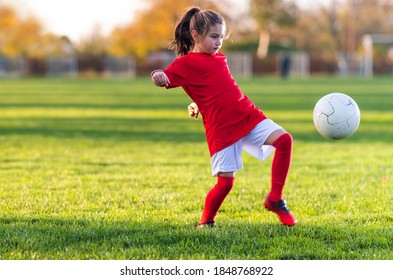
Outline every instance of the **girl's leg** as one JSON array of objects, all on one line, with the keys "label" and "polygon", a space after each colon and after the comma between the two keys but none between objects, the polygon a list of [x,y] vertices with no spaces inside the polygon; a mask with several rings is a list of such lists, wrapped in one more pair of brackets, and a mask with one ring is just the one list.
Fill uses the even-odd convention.
[{"label": "girl's leg", "polygon": [[215,186],[209,191],[205,200],[205,203],[201,218],[198,225],[210,224],[214,223],[214,219],[219,209],[226,197],[232,189],[234,183],[235,177],[235,172],[219,172],[217,178],[217,182]]},{"label": "girl's leg", "polygon": [[287,176],[291,161],[292,149],[292,144],[293,140],[291,135],[283,130],[279,130],[272,133],[265,142],[265,144],[273,145],[276,149],[272,164],[271,190],[264,203],[265,207],[269,210],[277,214],[280,220],[284,225],[291,226],[295,225],[297,222],[296,218],[286,205],[286,202],[282,198],[283,187],[284,187]]},{"label": "girl's leg", "polygon": [[214,220],[220,207],[231,190],[234,184],[236,171],[242,169],[242,140],[240,140],[230,146],[217,152],[213,155],[211,160],[212,170],[212,175],[217,177],[217,183],[209,192],[206,197],[202,216],[199,222],[199,227],[208,226],[214,226]]},{"label": "girl's leg", "polygon": [[274,202],[279,202],[282,198],[283,187],[284,187],[288,172],[290,167],[292,154],[292,146],[293,140],[290,134],[283,130],[277,130],[270,135],[266,140],[265,144],[274,146],[276,150],[274,156],[272,163],[271,176],[271,190],[269,196],[270,200]]}]

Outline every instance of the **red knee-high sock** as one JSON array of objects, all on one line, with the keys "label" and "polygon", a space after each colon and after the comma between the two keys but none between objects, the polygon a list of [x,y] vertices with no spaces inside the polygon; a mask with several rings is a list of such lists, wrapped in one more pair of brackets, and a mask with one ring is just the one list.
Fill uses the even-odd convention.
[{"label": "red knee-high sock", "polygon": [[288,133],[287,133],[280,136],[273,144],[276,149],[272,164],[271,190],[269,196],[270,200],[276,202],[282,199],[282,194],[285,183],[291,162],[292,150],[292,145],[293,141],[292,136]]},{"label": "red knee-high sock", "polygon": [[233,177],[226,177],[218,176],[217,180],[217,184],[210,190],[206,197],[205,202],[204,208],[202,214],[202,216],[199,223],[202,224],[209,222],[213,222],[216,215],[220,207],[228,194],[231,190],[233,186],[235,178]]}]

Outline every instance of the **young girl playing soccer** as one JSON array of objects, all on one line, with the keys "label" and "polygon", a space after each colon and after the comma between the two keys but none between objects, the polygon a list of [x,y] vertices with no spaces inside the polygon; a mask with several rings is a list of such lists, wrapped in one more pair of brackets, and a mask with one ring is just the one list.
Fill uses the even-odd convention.
[{"label": "young girl playing soccer", "polygon": [[292,137],[288,132],[268,118],[242,92],[231,75],[224,55],[219,53],[226,31],[225,21],[221,15],[211,10],[203,10],[195,7],[188,10],[175,28],[175,37],[170,47],[180,56],[165,70],[158,69],[152,72],[152,80],[156,86],[172,88],[181,86],[194,102],[190,104],[188,108],[190,116],[197,118],[200,112],[202,117],[211,158],[212,174],[217,177],[217,182],[207,195],[201,218],[197,227],[215,227],[215,217],[221,205],[234,185],[236,171],[242,169],[242,148],[260,160],[264,160],[275,149],[271,172],[271,189],[264,201],[264,206],[269,210],[277,214],[279,219],[284,225],[291,226],[296,224],[296,219],[282,198],[283,189],[291,162],[292,146]]}]

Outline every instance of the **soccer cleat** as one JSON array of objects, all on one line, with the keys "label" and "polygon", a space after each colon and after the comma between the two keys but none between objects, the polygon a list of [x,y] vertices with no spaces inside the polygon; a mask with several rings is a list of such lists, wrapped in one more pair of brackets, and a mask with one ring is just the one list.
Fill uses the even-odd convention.
[{"label": "soccer cleat", "polygon": [[297,222],[296,218],[286,205],[286,201],[282,199],[280,201],[276,202],[271,201],[267,196],[264,202],[264,204],[265,208],[277,214],[282,224],[289,226],[294,226]]},{"label": "soccer cleat", "polygon": [[216,228],[216,225],[214,221],[211,222],[203,223],[202,224],[198,223],[197,227],[198,229],[205,228]]}]

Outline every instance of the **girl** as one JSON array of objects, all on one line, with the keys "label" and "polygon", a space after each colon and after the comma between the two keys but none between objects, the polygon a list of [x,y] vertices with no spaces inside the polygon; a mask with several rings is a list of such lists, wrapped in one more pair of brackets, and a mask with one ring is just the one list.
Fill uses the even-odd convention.
[{"label": "girl", "polygon": [[179,56],[168,68],[155,70],[151,74],[153,83],[160,87],[172,88],[181,86],[194,102],[188,106],[190,116],[197,118],[200,112],[202,116],[209,150],[211,156],[212,174],[217,178],[217,182],[207,195],[201,218],[197,227],[215,227],[215,217],[221,205],[234,185],[236,171],[242,169],[242,148],[260,160],[264,160],[275,149],[271,172],[271,189],[264,201],[264,206],[278,215],[279,220],[285,225],[292,226],[296,224],[296,219],[282,198],[282,194],[291,161],[292,147],[292,136],[282,128],[264,115],[264,113],[253,104],[248,97],[243,94],[231,75],[224,55],[220,51],[226,31],[225,21],[221,15],[211,10],[202,10],[195,7],[188,10],[178,23],[175,30],[175,37],[171,44],[171,49],[174,49]]}]

